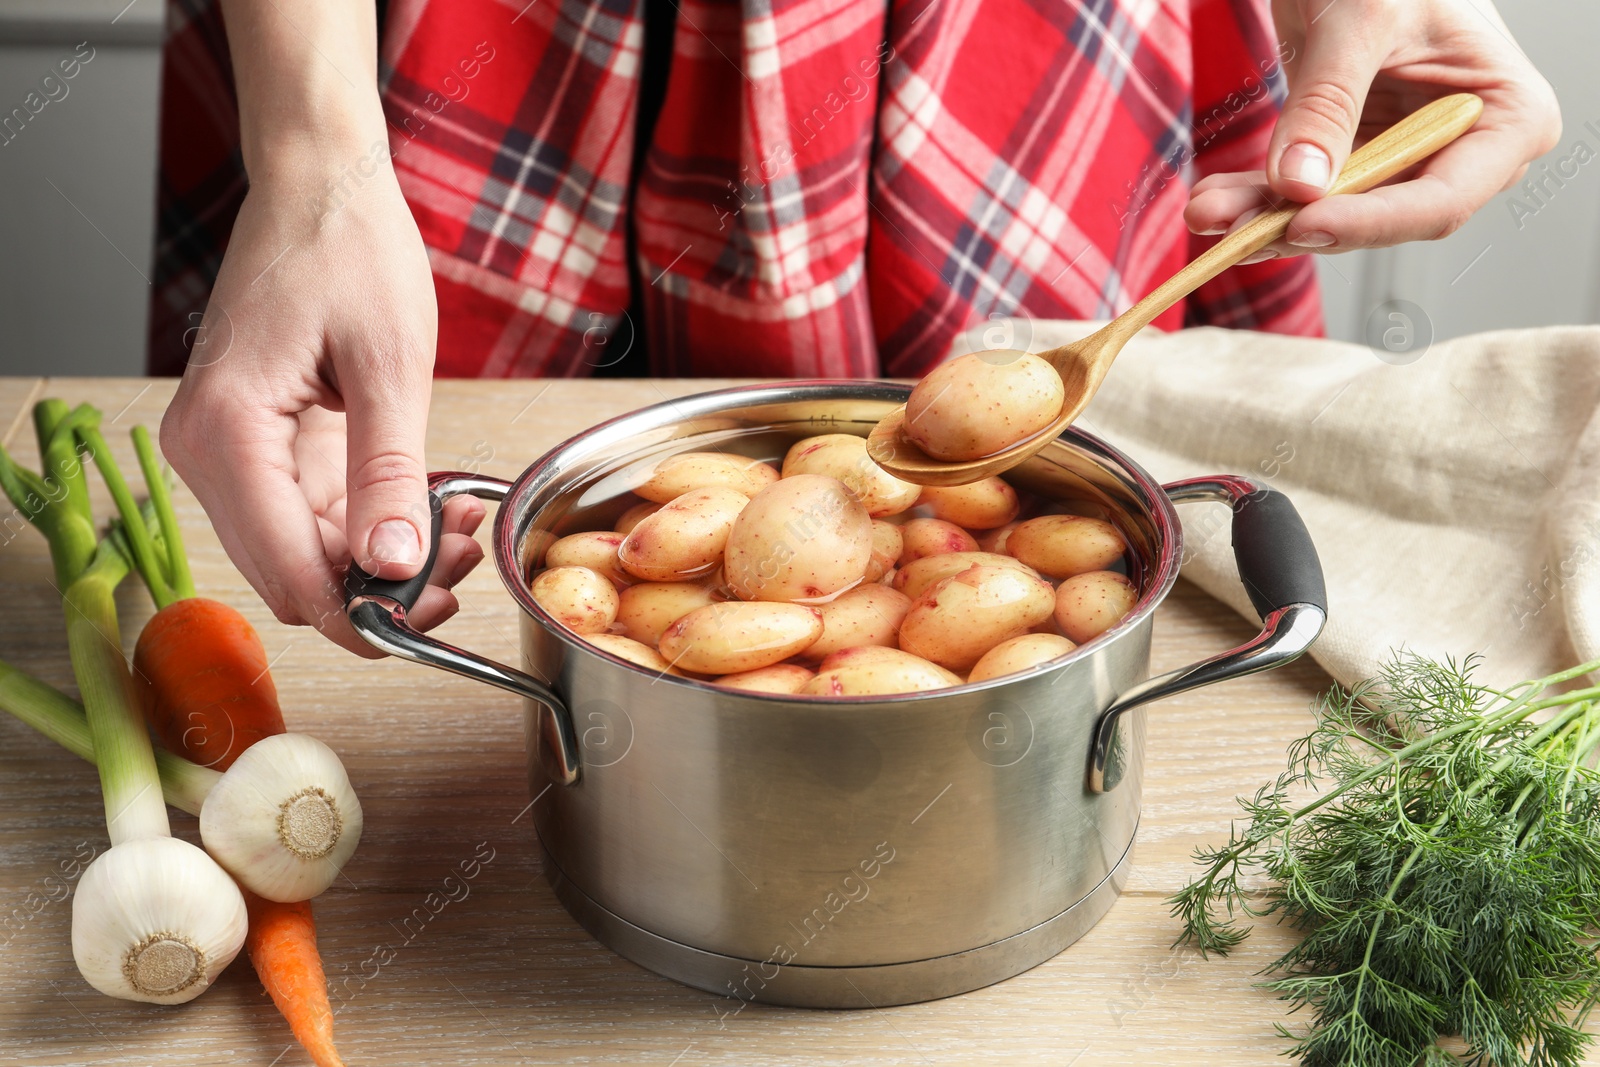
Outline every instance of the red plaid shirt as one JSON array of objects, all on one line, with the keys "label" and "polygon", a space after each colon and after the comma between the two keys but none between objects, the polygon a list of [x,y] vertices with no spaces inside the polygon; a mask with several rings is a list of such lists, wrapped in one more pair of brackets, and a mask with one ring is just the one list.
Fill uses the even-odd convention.
[{"label": "red plaid shirt", "polygon": [[[917,376],[944,356],[962,329],[992,320],[994,347],[1028,347],[1031,318],[1097,318],[1119,313],[1204,246],[1182,226],[1190,179],[1210,172],[1260,167],[1283,89],[1266,0],[887,0],[680,0],[665,101],[637,182],[631,181],[645,0],[392,0],[382,40],[382,90],[395,169],[431,257],[440,310],[437,373],[452,376],[581,375],[610,360],[636,329],[647,337],[653,372],[669,376]],[[159,219],[151,324],[150,369],[179,373],[243,194],[235,105],[220,15],[212,3],[170,0],[164,76]],[[1212,324],[1302,334],[1320,333],[1322,316],[1308,256],[1230,269],[1157,325]],[[629,320],[628,228],[633,228],[645,322]]]}]

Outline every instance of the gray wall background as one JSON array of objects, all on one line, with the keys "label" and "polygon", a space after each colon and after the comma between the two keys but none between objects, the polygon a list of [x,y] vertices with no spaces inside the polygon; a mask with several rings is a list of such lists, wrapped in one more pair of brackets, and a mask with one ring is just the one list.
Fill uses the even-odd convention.
[{"label": "gray wall background", "polygon": [[[0,0],[0,114],[7,114],[82,41],[90,41],[96,55],[70,83],[65,98],[49,103],[0,154],[0,374],[138,374],[142,372],[154,203],[154,169],[162,0]],[[1362,340],[1371,322],[1385,329],[1398,300],[1408,302],[1414,327],[1440,338],[1499,328],[1600,321],[1600,159],[1595,159],[1539,206],[1517,190],[1500,195],[1462,230],[1444,241],[1319,259],[1331,336]],[[1600,154],[1600,65],[1593,60],[1593,44],[1600,39],[1600,4],[1543,0],[1503,0],[1499,7],[1522,47],[1552,82],[1562,102],[1567,131],[1547,162],[1569,157],[1579,140]],[[1513,196],[1539,209],[1517,223],[1508,204]]]}]

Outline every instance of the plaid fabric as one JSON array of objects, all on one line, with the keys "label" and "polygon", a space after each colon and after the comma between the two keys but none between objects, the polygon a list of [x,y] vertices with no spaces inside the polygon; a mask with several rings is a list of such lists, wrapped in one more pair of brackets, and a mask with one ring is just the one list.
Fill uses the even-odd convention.
[{"label": "plaid fabric", "polygon": [[[430,252],[440,306],[438,374],[456,376],[582,375],[612,360],[627,336],[645,334],[655,373],[674,375],[862,376],[919,374],[939,360],[962,329],[990,320],[993,346],[1028,348],[1031,318],[1102,318],[1120,312],[1204,246],[1180,221],[1191,179],[1206,173],[1260,166],[1283,88],[1266,0],[861,0],[680,0],[666,98],[635,188],[630,187],[642,39],[643,0],[392,0],[382,48],[382,88],[396,173]],[[151,331],[151,370],[181,371],[184,331],[196,322],[243,189],[221,19],[209,4],[172,0],[164,89],[159,235]],[[1312,262],[1304,257],[1229,270],[1157,325],[1214,324],[1306,335],[1322,330]],[[627,226],[633,226],[646,322],[623,322],[629,302]]]}]

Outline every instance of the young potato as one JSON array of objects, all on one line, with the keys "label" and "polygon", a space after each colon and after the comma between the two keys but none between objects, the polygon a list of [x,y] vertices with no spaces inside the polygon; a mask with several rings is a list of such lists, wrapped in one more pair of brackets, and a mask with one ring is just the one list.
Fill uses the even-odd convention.
[{"label": "young potato", "polygon": [[802,695],[823,696],[851,696],[886,695],[939,689],[962,684],[960,676],[924,659],[896,649],[874,646],[838,650],[823,660],[817,675],[800,691]]},{"label": "young potato", "polygon": [[797,664],[780,663],[769,667],[724,676],[715,680],[712,684],[725,688],[754,692],[787,695],[798,694],[815,675],[812,670]]},{"label": "young potato", "polygon": [[682,677],[685,673],[673,666],[653,648],[640,642],[621,635],[605,633],[589,635],[586,639],[592,645],[644,668],[662,674],[670,674]]},{"label": "young potato", "polygon": [[903,550],[902,529],[881,519],[874,519],[871,528],[871,553],[864,577],[865,582],[878,582],[893,570]]},{"label": "young potato", "polygon": [[1054,614],[1061,631],[1074,642],[1082,645],[1112,628],[1133,609],[1138,599],[1138,591],[1127,577],[1117,572],[1096,571],[1073,576],[1063,581],[1056,591]]},{"label": "young potato", "polygon": [[870,560],[872,545],[871,520],[859,499],[840,480],[820,475],[802,474],[780,480],[762,491],[741,511],[727,539],[724,572],[731,589],[742,600],[797,602],[820,600],[863,581]]},{"label": "young potato", "polygon": [[569,629],[581,635],[606,633],[616,618],[619,602],[618,594],[610,581],[598,572],[582,566],[558,566],[543,571],[535,577],[530,586],[530,591],[535,601],[546,611]]},{"label": "young potato", "polygon": [[895,647],[900,624],[913,602],[905,594],[880,584],[864,584],[848,591],[828,603],[819,606],[824,624],[823,634],[800,654],[803,659],[816,662],[841,649],[865,646]]},{"label": "young potato", "polygon": [[978,541],[963,528],[941,519],[919,518],[906,523],[901,529],[904,547],[898,561],[903,566],[920,559],[936,555],[960,552],[974,552],[979,550]]},{"label": "young potato", "polygon": [[803,439],[791,446],[784,459],[781,474],[784,479],[799,474],[814,474],[835,478],[856,494],[872,518],[904,512],[916,504],[921,490],[918,485],[895,478],[876,464],[867,453],[864,438],[849,434],[827,434]]},{"label": "young potato", "polygon": [[967,671],[988,651],[1004,641],[1026,634],[1034,626],[1049,617],[1055,605],[1054,589],[1040,577],[1010,567],[974,566],[930,588],[917,599],[905,617],[900,630],[900,648],[953,671]]},{"label": "young potato", "polygon": [[1093,571],[1104,570],[1121,558],[1126,550],[1124,539],[1116,527],[1105,520],[1074,515],[1047,515],[1031,519],[1017,525],[1005,542],[1006,553],[1029,565],[1047,577],[1060,579]]},{"label": "young potato", "polygon": [[543,565],[549,567],[579,566],[593,570],[607,577],[619,591],[634,581],[619,563],[618,552],[624,536],[607,531],[589,531],[571,534],[551,543],[544,555]]},{"label": "young potato", "polygon": [[981,551],[998,554],[1005,554],[1010,533],[1019,526],[1019,522],[1013,521],[992,530],[982,532],[977,538],[978,547]]},{"label": "young potato", "polygon": [[693,490],[710,487],[727,488],[750,498],[779,479],[778,471],[769,464],[742,455],[713,452],[688,452],[668,457],[658,463],[649,479],[634,492],[647,501],[667,503]]},{"label": "young potato", "polygon": [[906,407],[904,433],[932,458],[949,461],[975,460],[990,456],[1029,438],[1050,426],[1062,411],[1066,391],[1054,367],[1034,354],[1011,352],[984,352],[960,356],[930,371],[912,391]]},{"label": "young potato", "polygon": [[523,567],[525,578],[530,581],[533,575],[545,565],[545,558],[549,548],[557,541],[555,535],[545,530],[536,530],[528,533],[523,546]]},{"label": "young potato", "polygon": [[661,508],[662,504],[649,501],[644,501],[629,508],[620,515],[614,526],[614,532],[624,535],[628,534],[641,521]]},{"label": "young potato", "polygon": [[987,530],[1003,526],[1016,518],[1020,510],[1020,501],[1014,489],[1000,477],[991,477],[980,481],[958,486],[941,487],[929,486],[923,488],[919,502],[930,507],[934,517],[971,530]]},{"label": "young potato", "polygon": [[1004,641],[984,654],[973,667],[968,678],[969,682],[982,681],[1027,670],[1065,655],[1078,647],[1071,641],[1058,635],[1046,633],[1030,633]]},{"label": "young potato", "polygon": [[721,602],[699,608],[673,623],[660,635],[659,650],[674,666],[700,673],[721,675],[746,672],[779,663],[812,644],[823,632],[822,616],[816,609],[797,604],[754,602]]},{"label": "young potato", "polygon": [[1009,556],[979,552],[954,552],[923,558],[900,568],[894,578],[894,587],[914,600],[938,583],[976,565],[1012,568],[1036,577],[1037,573],[1020,561]]},{"label": "young potato", "polygon": [[646,582],[629,587],[621,592],[615,622],[624,636],[654,648],[658,643],[661,635],[671,624],[694,610],[720,600],[711,582]]},{"label": "young potato", "polygon": [[639,522],[622,542],[618,554],[623,569],[635,578],[656,582],[675,582],[711,574],[721,560],[736,519],[749,504],[749,499],[735,490],[714,486],[692,490],[679,496]]}]

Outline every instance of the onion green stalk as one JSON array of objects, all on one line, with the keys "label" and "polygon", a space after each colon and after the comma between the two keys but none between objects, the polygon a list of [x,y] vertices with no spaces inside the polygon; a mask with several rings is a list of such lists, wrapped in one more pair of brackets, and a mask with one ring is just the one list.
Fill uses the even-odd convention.
[{"label": "onion green stalk", "polygon": [[[282,843],[286,832],[294,838],[294,802],[313,787],[330,793],[341,811],[358,821],[345,829],[351,843],[360,837],[360,808],[336,755],[326,745],[304,734],[284,733],[261,739],[224,773],[205,767],[157,747],[155,761],[165,803],[201,817],[202,838],[215,859],[240,883],[258,893],[281,887],[286,869],[292,871],[304,862]],[[45,683],[0,660],[0,708],[85,760],[94,761],[94,747],[85,712],[79,703]],[[349,856],[340,854],[331,865],[337,869]]]},{"label": "onion green stalk", "polygon": [[[53,687],[10,664],[0,661],[0,708],[81,759],[93,763],[95,759],[92,737],[82,705]],[[163,749],[154,749],[154,760],[166,803],[193,815],[199,815],[206,797],[223,776],[221,772],[201,766]]]},{"label": "onion green stalk", "polygon": [[[47,539],[65,611],[69,650],[85,709],[85,718],[101,782],[111,848],[97,857],[81,877],[73,902],[72,942],[75,961],[84,979],[101,992],[120,998],[159,1003],[181,1003],[201,994],[242,948],[248,920],[242,895],[228,874],[200,849],[171,837],[157,764],[121,645],[113,593],[129,566],[111,541],[98,542],[82,476],[76,434],[97,432],[99,413],[85,406],[66,413],[58,401],[44,401],[34,411],[46,476],[24,471],[0,448],[0,488]],[[138,512],[125,531],[132,542],[149,534]]]}]

